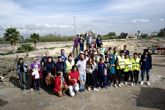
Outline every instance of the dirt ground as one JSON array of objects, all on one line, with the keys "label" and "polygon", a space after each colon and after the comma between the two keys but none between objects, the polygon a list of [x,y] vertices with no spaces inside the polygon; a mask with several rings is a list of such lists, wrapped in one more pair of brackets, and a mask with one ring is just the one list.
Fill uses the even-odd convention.
[{"label": "dirt ground", "polygon": [[[143,85],[135,85],[132,87],[129,85],[125,85],[120,88],[109,87],[108,89],[100,90],[99,92],[93,91],[87,91],[83,93],[78,93],[75,97],[71,97],[67,96],[60,98],[54,95],[49,93],[42,89],[41,90],[40,92],[36,92],[28,90],[23,91],[15,85],[11,86],[6,86],[0,85],[0,110],[165,110],[165,56],[161,55],[153,55],[153,68],[150,73],[151,75],[151,86]],[[13,74],[12,72],[9,74]],[[10,81],[13,83],[11,79]],[[140,80],[140,75],[139,78]]]},{"label": "dirt ground", "polygon": [[123,87],[119,88],[117,88],[111,87],[105,90],[100,90],[99,92],[91,91],[87,91],[84,93],[78,93],[75,97],[71,97],[67,96],[60,98],[54,95],[48,93],[43,90],[42,89],[40,93],[27,90],[23,91],[16,87],[6,87],[0,86],[0,110],[93,110],[146,110],[165,110],[165,68],[165,56],[153,56],[153,68],[151,72],[151,86],[143,85],[144,86],[137,85],[132,87],[128,85],[124,85]]}]

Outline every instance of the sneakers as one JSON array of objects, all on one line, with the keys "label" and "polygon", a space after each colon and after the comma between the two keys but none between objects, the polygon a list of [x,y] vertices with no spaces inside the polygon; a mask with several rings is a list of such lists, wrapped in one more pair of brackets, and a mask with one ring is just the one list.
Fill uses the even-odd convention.
[{"label": "sneakers", "polygon": [[93,90],[98,92],[99,90],[96,88],[93,89]]},{"label": "sneakers", "polygon": [[125,82],[125,86],[126,85],[129,83]]},{"label": "sneakers", "polygon": [[114,86],[116,89],[118,87],[115,83]]},{"label": "sneakers", "polygon": [[91,91],[91,88],[89,87],[86,89],[89,91]]},{"label": "sneakers", "polygon": [[147,81],[147,85],[150,86],[151,85],[149,81]]},{"label": "sneakers", "polygon": [[135,84],[131,83],[131,87],[132,86]]},{"label": "sneakers", "polygon": [[144,81],[141,81],[140,85],[143,85],[144,83]]},{"label": "sneakers", "polygon": [[118,87],[121,87],[121,84],[119,84]]}]

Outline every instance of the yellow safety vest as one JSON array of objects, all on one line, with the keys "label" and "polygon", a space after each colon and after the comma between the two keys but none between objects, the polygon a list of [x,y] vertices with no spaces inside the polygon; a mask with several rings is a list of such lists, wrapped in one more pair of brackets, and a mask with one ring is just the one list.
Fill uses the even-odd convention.
[{"label": "yellow safety vest", "polygon": [[66,72],[68,73],[72,68],[73,64],[71,63],[67,60],[66,63]]},{"label": "yellow safety vest", "polygon": [[140,71],[140,58],[136,58],[135,60],[133,57],[132,62],[132,70],[135,71],[135,70]]},{"label": "yellow safety vest", "polygon": [[124,62],[124,58],[120,57],[122,56],[117,56],[118,60],[117,70],[118,69],[124,69],[125,66]]},{"label": "yellow safety vest", "polygon": [[124,72],[132,71],[132,60],[128,58],[129,59],[125,59],[124,61],[125,65]]}]

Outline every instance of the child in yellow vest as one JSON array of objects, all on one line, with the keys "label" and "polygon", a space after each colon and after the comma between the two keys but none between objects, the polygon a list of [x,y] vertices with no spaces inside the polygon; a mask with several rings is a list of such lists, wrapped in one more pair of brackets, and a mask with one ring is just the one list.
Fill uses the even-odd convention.
[{"label": "child in yellow vest", "polygon": [[126,86],[129,80],[130,75],[131,77],[132,71],[132,63],[131,59],[130,59],[128,54],[125,54],[124,65],[125,63],[124,72],[124,79]]},{"label": "child in yellow vest", "polygon": [[140,58],[138,58],[138,52],[137,54],[135,51],[134,56],[132,60],[132,69],[134,77],[134,83],[137,84],[138,84],[139,73],[140,69]]},{"label": "child in yellow vest", "polygon": [[117,75],[118,79],[119,83],[118,81],[119,85],[117,86],[121,87],[121,81],[124,81],[124,65],[125,67],[124,60],[124,52],[122,49],[120,52],[120,55],[117,56],[116,63]]}]

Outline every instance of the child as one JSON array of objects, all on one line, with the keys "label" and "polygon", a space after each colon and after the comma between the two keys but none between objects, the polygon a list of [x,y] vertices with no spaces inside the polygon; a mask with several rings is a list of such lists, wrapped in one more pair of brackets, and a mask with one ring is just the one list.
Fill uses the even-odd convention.
[{"label": "child", "polygon": [[69,93],[72,97],[76,95],[75,94],[79,91],[79,83],[78,85],[79,79],[79,74],[78,69],[76,65],[74,65],[73,67],[72,65],[72,69],[69,73],[69,77],[68,75],[70,85],[69,88]]},{"label": "child", "polygon": [[107,71],[106,66],[104,62],[103,57],[98,60],[100,60],[98,64],[98,70],[99,82],[100,86],[103,90],[104,87],[106,90],[107,82]]},{"label": "child", "polygon": [[55,78],[54,85],[54,90],[52,91],[54,91],[56,95],[60,97],[65,96],[65,92],[68,90],[68,86],[67,86],[63,77],[63,75],[62,71],[58,71]]},{"label": "child", "polygon": [[19,58],[19,60],[17,64],[17,70],[20,82],[20,85],[23,90],[27,88],[27,82],[26,78],[27,74],[26,75],[27,69],[27,64],[24,63],[23,58]]},{"label": "child", "polygon": [[124,80],[124,72],[123,72],[125,64],[124,63],[124,52],[122,49],[120,52],[120,55],[118,55],[116,60],[117,64],[116,70],[117,68],[117,73],[119,81],[119,85],[118,85],[120,88],[122,83],[120,82]]},{"label": "child", "polygon": [[106,55],[105,57],[105,61],[104,62],[107,68],[106,67],[107,73],[107,78],[106,76],[107,82],[107,86],[110,86],[111,84],[110,78],[111,79],[109,72],[110,65],[109,60],[109,55]]},{"label": "child", "polygon": [[39,91],[40,85],[40,77],[39,70],[37,65],[34,65],[33,72],[32,73],[32,77],[33,75],[35,79],[34,80],[34,89],[37,91]]},{"label": "child", "polygon": [[[128,53],[126,53],[125,56],[124,65],[125,63],[124,74],[124,79],[126,86],[129,80],[130,74],[131,76],[132,68],[132,62],[130,58],[129,57]],[[132,83],[131,85],[133,86]]]},{"label": "child", "polygon": [[134,83],[137,84],[138,84],[139,73],[140,69],[140,58],[138,58],[138,54],[136,53],[134,53],[134,56],[132,60],[132,68],[134,79]]},{"label": "child", "polygon": [[114,54],[110,54],[109,62],[110,64],[110,70],[109,71],[111,79],[111,82],[113,82],[113,86],[116,87],[117,87],[117,85],[116,80],[117,82],[117,77],[115,65],[115,55]]}]

